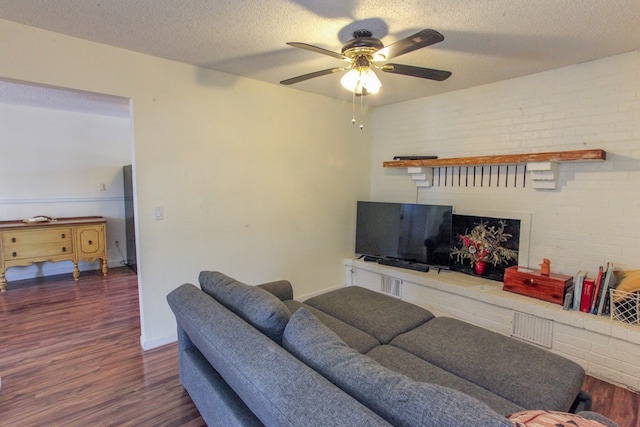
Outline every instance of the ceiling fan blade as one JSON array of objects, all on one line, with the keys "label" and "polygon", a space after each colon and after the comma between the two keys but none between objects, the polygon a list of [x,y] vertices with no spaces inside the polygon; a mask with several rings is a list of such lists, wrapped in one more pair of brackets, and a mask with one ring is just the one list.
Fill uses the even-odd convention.
[{"label": "ceiling fan blade", "polygon": [[386,64],[380,68],[382,71],[395,74],[399,74],[434,80],[441,81],[445,80],[453,74],[448,71],[439,70],[412,66],[400,64]]},{"label": "ceiling fan blade", "polygon": [[352,59],[346,56],[339,53],[315,46],[309,44],[297,42],[288,42],[285,44],[295,47],[326,55],[342,60],[349,62],[352,62]]},{"label": "ceiling fan blade", "polygon": [[327,69],[318,71],[295,77],[281,81],[280,84],[287,85],[295,84],[309,79],[326,75],[345,70],[345,68],[331,68]]},{"label": "ceiling fan blade", "polygon": [[413,51],[442,41],[444,40],[444,36],[440,33],[432,29],[425,29],[404,39],[398,41],[375,52],[374,57],[374,61],[384,61]]}]

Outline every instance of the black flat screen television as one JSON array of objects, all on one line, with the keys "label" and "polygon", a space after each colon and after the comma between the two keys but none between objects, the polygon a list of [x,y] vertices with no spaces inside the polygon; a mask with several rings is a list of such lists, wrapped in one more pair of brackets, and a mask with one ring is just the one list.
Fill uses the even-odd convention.
[{"label": "black flat screen television", "polygon": [[356,237],[355,253],[379,259],[393,259],[426,265],[439,268],[449,268],[450,253],[452,236],[452,206],[398,203],[357,201]]}]

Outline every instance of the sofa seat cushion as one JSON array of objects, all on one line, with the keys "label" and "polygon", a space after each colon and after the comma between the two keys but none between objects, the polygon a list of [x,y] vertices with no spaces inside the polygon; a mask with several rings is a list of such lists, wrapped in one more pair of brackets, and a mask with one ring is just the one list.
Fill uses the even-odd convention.
[{"label": "sofa seat cushion", "polygon": [[266,290],[259,287],[247,285],[219,272],[207,271],[202,271],[199,276],[199,281],[203,291],[214,298],[227,308],[277,343],[281,343],[282,334],[290,316],[290,312],[284,303],[277,297]]},{"label": "sofa seat cushion", "polygon": [[387,344],[395,337],[416,327],[435,317],[430,311],[387,295],[357,286],[348,286],[305,300],[305,304],[309,305],[365,332],[374,337],[382,344]]},{"label": "sofa seat cushion", "polygon": [[319,318],[321,322],[337,334],[347,345],[361,353],[366,353],[373,348],[380,345],[380,342],[372,336],[334,317],[312,307],[294,300],[285,301],[285,304],[292,313],[303,307]]},{"label": "sofa seat cushion", "polygon": [[527,409],[543,409],[561,411],[568,411],[581,389],[585,375],[584,370],[576,363],[545,350],[453,318],[438,317],[417,328],[394,339],[391,345],[401,348],[441,368],[469,381],[477,384]]},{"label": "sofa seat cushion", "polygon": [[383,366],[406,375],[416,381],[433,383],[459,391],[471,396],[485,403],[495,411],[505,416],[523,410],[523,408],[508,400],[473,383],[444,370],[432,364],[397,347],[386,345],[382,345],[372,349],[367,355]]},{"label": "sofa seat cushion", "polygon": [[457,391],[434,384],[417,382],[404,375],[386,368],[367,356],[361,354],[348,346],[316,317],[303,307],[294,313],[285,330],[283,337],[283,346],[298,358],[395,426],[478,426],[513,427],[509,421],[478,400]]}]

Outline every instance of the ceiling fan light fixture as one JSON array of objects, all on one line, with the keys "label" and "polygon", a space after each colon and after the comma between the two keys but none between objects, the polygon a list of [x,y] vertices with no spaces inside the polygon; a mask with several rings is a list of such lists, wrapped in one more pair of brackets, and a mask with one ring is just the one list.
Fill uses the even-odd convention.
[{"label": "ceiling fan light fixture", "polygon": [[[347,71],[340,81],[342,86],[352,94],[352,124],[356,124],[356,96],[360,96],[360,111],[363,111],[363,101],[364,95],[377,93],[382,85],[379,79],[372,69],[372,65],[383,72],[441,81],[447,79],[451,74],[451,72],[400,64],[388,64],[383,62],[388,60],[440,42],[444,40],[444,36],[435,30],[425,29],[410,36],[395,42],[385,47],[379,39],[372,37],[372,33],[367,30],[358,30],[353,33],[353,39],[344,44],[340,53],[304,43],[296,42],[287,42],[288,45],[333,57],[350,63],[349,67],[335,67],[310,73],[281,81],[281,84],[287,85],[338,72]],[[364,126],[361,120],[359,128],[363,130]]]},{"label": "ceiling fan light fixture", "polygon": [[361,95],[363,92],[363,88],[367,93],[372,94],[378,92],[382,85],[379,79],[370,67],[366,66],[367,67],[361,67],[353,68],[346,73],[340,80],[342,86],[349,91]]}]

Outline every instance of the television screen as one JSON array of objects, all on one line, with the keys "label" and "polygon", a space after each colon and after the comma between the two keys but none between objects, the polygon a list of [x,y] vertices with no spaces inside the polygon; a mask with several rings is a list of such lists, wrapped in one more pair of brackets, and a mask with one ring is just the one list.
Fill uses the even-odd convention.
[{"label": "television screen", "polygon": [[355,253],[377,258],[389,258],[424,264],[437,267],[449,267],[452,230],[452,206],[357,201],[356,240]]}]

